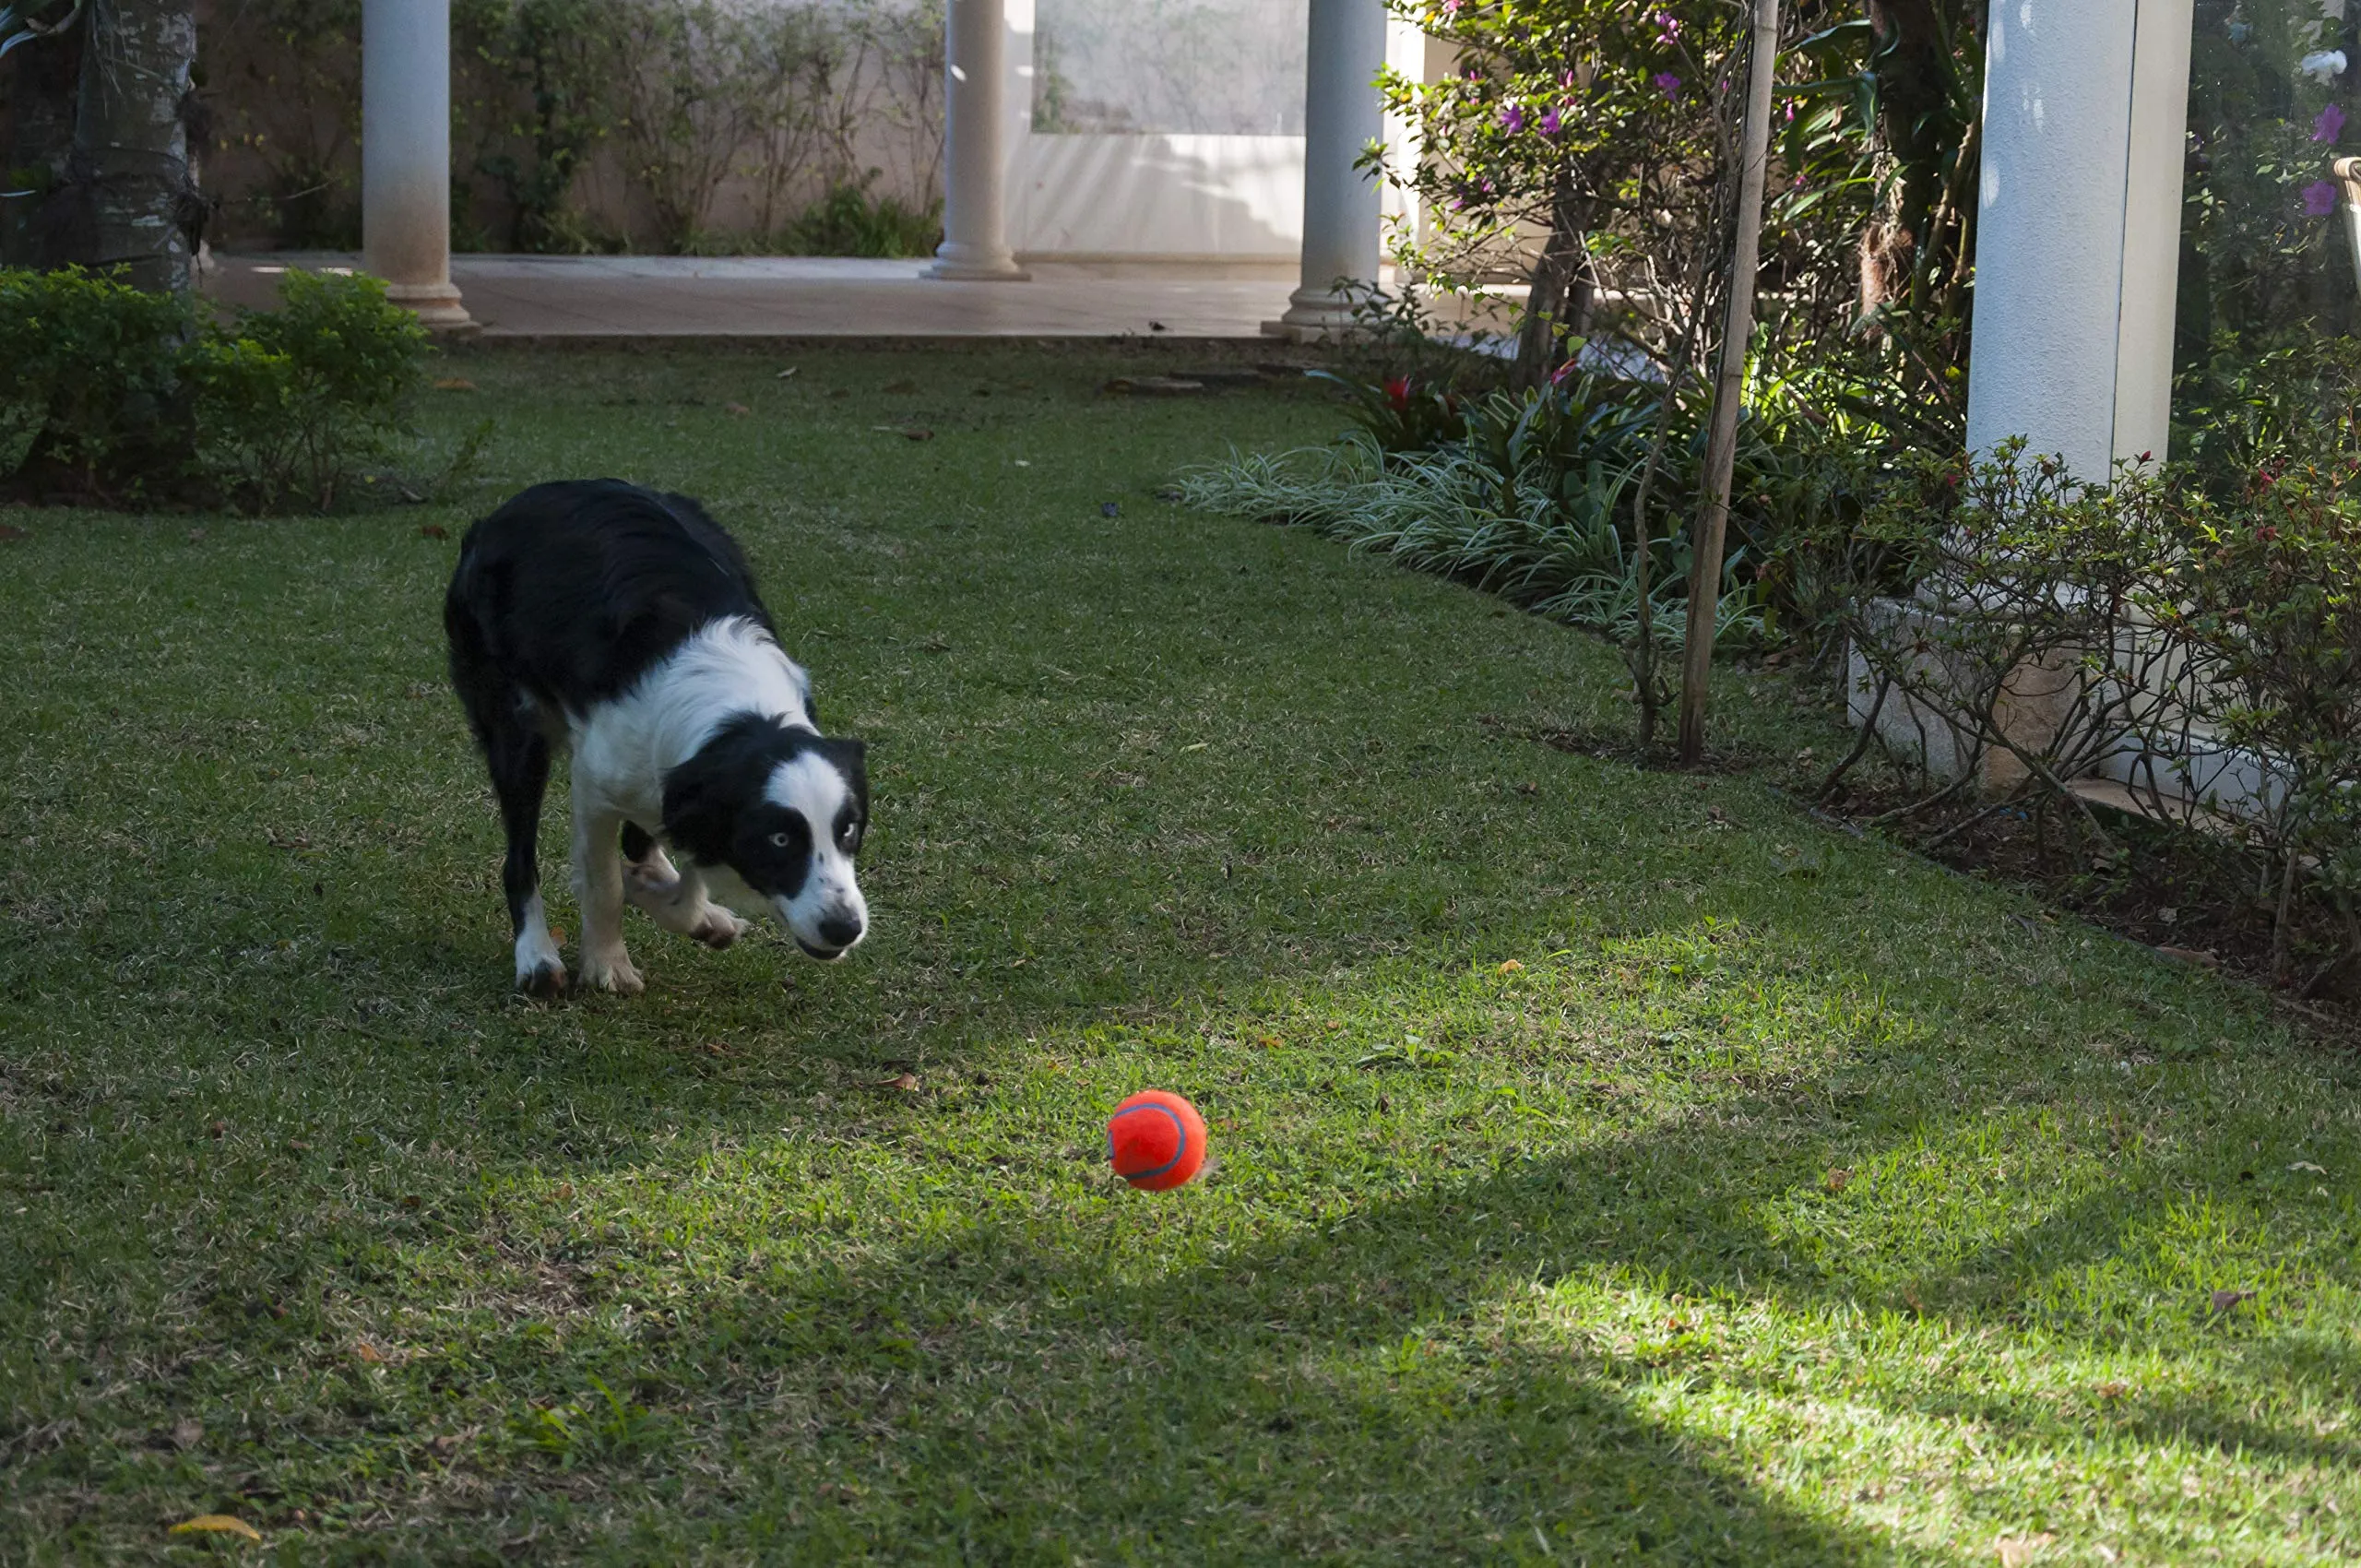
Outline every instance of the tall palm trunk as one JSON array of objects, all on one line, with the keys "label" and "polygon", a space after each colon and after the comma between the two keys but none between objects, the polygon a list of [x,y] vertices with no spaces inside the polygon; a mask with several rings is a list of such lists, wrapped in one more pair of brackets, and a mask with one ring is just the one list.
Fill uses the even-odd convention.
[{"label": "tall palm trunk", "polygon": [[76,109],[84,37],[83,18],[76,12],[69,23],[64,6],[54,5],[34,11],[35,22],[63,30],[18,40],[0,66],[0,104],[6,104],[6,119],[0,130],[0,186],[11,194],[0,199],[0,266],[45,269],[71,260],[52,241],[56,226],[46,198],[65,186],[74,145]]},{"label": "tall palm trunk", "polygon": [[148,291],[178,292],[189,289],[194,245],[206,211],[194,179],[189,133],[196,34],[193,0],[86,0],[72,28],[11,52],[13,113],[7,165],[37,182],[0,232],[0,257],[16,266],[124,268],[128,281]]}]

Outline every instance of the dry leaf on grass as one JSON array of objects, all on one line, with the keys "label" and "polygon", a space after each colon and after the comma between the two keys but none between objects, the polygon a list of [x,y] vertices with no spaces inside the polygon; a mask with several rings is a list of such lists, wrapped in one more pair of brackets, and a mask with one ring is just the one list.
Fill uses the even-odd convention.
[{"label": "dry leaf on grass", "polygon": [[258,1544],[264,1539],[261,1533],[252,1526],[233,1516],[209,1514],[196,1516],[171,1526],[169,1532],[175,1535],[195,1534],[223,1534],[236,1536]]},{"label": "dry leaf on grass", "polygon": [[434,389],[442,391],[473,392],[479,389],[471,380],[461,377],[445,377],[436,379],[433,384]]},{"label": "dry leaf on grass", "polygon": [[365,1339],[355,1343],[352,1353],[356,1359],[366,1364],[384,1364],[386,1359],[383,1352]]},{"label": "dry leaf on grass", "polygon": [[194,1447],[202,1440],[205,1430],[201,1422],[192,1418],[184,1418],[172,1428],[170,1439],[174,1448],[184,1451]]},{"label": "dry leaf on grass", "polygon": [[1502,961],[1498,967],[1498,973],[1505,975],[1522,971],[1525,968],[1521,961],[1512,958]]},{"label": "dry leaf on grass", "polygon": [[2054,1535],[2044,1533],[2035,1536],[2000,1538],[1996,1543],[1997,1557],[2003,1568],[2021,1568],[2034,1562],[2039,1554],[2054,1542]]},{"label": "dry leaf on grass", "polygon": [[749,406],[734,401],[730,401],[723,405],[724,412],[735,416],[750,415],[752,410]]},{"label": "dry leaf on grass", "polygon": [[904,1072],[890,1079],[884,1081],[877,1087],[896,1089],[908,1093],[917,1093],[920,1087],[920,1081],[917,1075],[908,1072]]},{"label": "dry leaf on grass", "polygon": [[1824,1189],[1831,1194],[1843,1193],[1852,1179],[1852,1171],[1844,1168],[1833,1168],[1826,1172],[1823,1181]]}]

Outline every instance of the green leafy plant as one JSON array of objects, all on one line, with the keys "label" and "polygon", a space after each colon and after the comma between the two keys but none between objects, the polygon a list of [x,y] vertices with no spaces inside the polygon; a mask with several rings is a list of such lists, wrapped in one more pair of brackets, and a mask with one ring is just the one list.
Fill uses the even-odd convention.
[{"label": "green leafy plant", "polygon": [[184,477],[189,415],[180,371],[198,329],[193,306],[182,297],[143,292],[117,279],[69,268],[50,273],[0,269],[0,363],[9,368],[0,386],[0,467],[19,493],[127,499],[170,486]]},{"label": "green leafy plant", "polygon": [[871,194],[876,172],[873,169],[858,181],[837,181],[794,221],[784,237],[786,249],[802,255],[883,257],[912,257],[931,255],[942,240],[941,203],[931,203],[921,210],[911,208],[894,196]]},{"label": "green leafy plant", "polygon": [[629,1459],[663,1447],[671,1438],[671,1424],[662,1417],[616,1393],[603,1379],[588,1374],[589,1391],[563,1404],[537,1407],[510,1421],[510,1431],[522,1443],[556,1461],[561,1468],[571,1469],[582,1465]]},{"label": "green leafy plant", "polygon": [[409,432],[408,409],[423,378],[427,335],[410,313],[386,301],[383,284],[374,279],[291,271],[282,278],[278,309],[239,312],[234,327],[201,342],[192,359],[200,453],[205,468],[239,500],[273,510],[295,496],[325,511],[353,479],[359,463],[386,454],[395,437]]},{"label": "green leafy plant", "polygon": [[[1980,808],[1944,831],[1947,838],[1991,814],[2021,805],[2064,813],[2106,851],[2112,840],[2069,786],[2101,770],[2130,744],[2161,733],[2188,706],[2185,663],[2151,633],[2157,564],[2169,539],[2165,488],[2129,465],[2111,486],[2081,481],[2053,457],[2031,455],[2014,439],[1985,459],[1912,457],[1857,526],[1830,520],[1879,575],[1854,587],[1842,613],[1861,742],[1825,783],[1832,790],[1875,742],[1925,780],[1914,812],[1967,796]],[[1914,588],[1906,601],[1883,596],[1896,580]]]},{"label": "green leafy plant", "polygon": [[580,171],[610,133],[615,115],[614,65],[617,8],[599,0],[465,0],[453,13],[454,53],[469,66],[463,117],[473,128],[472,171],[493,181],[506,203],[507,246],[519,251],[577,254],[606,248],[577,208],[574,194]]},{"label": "green leafy plant", "polygon": [[[1655,400],[1619,384],[1575,377],[1562,385],[1523,394],[1500,388],[1460,408],[1461,436],[1429,448],[1384,445],[1405,414],[1385,404],[1364,411],[1365,426],[1336,447],[1244,458],[1182,476],[1180,493],[1194,505],[1307,526],[1414,568],[1455,577],[1548,615],[1631,643],[1642,621],[1643,594],[1638,560],[1623,524],[1651,436]],[[1644,598],[1654,634],[1666,646],[1679,645],[1689,557],[1686,533],[1664,528],[1655,532]],[[1742,548],[1730,552],[1719,625],[1727,634],[1749,636],[1760,626],[1755,600],[1743,579],[1749,563]]]},{"label": "green leafy plant", "polygon": [[2172,738],[2185,758],[2183,790],[2205,797],[2236,786],[2235,817],[2260,855],[2260,889],[2274,911],[2273,968],[2286,978],[2298,894],[2311,891],[2332,911],[2343,940],[2300,987],[2308,992],[2361,956],[2361,465],[2347,460],[2259,468],[2245,495],[2226,507],[2190,487],[2174,495],[2175,548],[2152,599],[2159,634],[2180,657],[2188,671],[2189,713]]},{"label": "green leafy plant", "polygon": [[270,510],[299,502],[326,510],[345,492],[362,462],[386,454],[407,428],[407,409],[422,378],[428,339],[411,314],[390,303],[376,279],[290,271],[280,281],[279,309],[240,312],[231,325],[199,321],[189,303],[70,269],[57,272],[0,271],[0,356],[18,373],[0,387],[0,481],[19,493],[116,503],[172,497],[224,501]]}]

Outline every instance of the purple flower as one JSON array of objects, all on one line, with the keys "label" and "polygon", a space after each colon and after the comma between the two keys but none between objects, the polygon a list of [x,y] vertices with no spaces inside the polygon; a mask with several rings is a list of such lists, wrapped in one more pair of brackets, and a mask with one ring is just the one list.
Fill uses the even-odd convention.
[{"label": "purple flower", "polygon": [[1652,79],[1655,86],[1660,89],[1668,100],[1677,101],[1680,94],[1681,79],[1671,72],[1663,72],[1655,75]]},{"label": "purple flower", "polygon": [[2304,208],[2307,216],[2317,218],[2328,216],[2334,210],[2338,200],[2337,187],[2332,182],[2323,180],[2306,186],[2303,191]]},{"label": "purple flower", "polygon": [[1553,105],[1542,116],[1537,125],[1537,130],[1544,137],[1553,137],[1558,135],[1561,127],[1560,111]]},{"label": "purple flower", "polygon": [[2337,140],[2345,123],[2346,115],[2338,104],[2331,102],[2324,106],[2315,120],[2310,137],[2314,142],[2331,143]]},{"label": "purple flower", "polygon": [[1655,18],[1658,28],[1657,42],[1668,45],[1678,40],[1681,30],[1681,22],[1669,12],[1659,11]]},{"label": "purple flower", "polygon": [[1526,118],[1525,110],[1521,104],[1510,103],[1501,109],[1499,115],[1499,124],[1501,129],[1512,134],[1519,133],[1525,126]]}]

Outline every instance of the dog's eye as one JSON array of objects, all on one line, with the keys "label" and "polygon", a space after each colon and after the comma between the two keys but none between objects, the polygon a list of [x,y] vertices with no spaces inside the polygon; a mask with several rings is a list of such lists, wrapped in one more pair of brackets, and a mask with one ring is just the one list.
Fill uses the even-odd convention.
[{"label": "dog's eye", "polygon": [[790,835],[781,830],[770,836],[769,842],[775,848],[784,849],[789,848],[791,843]]}]

